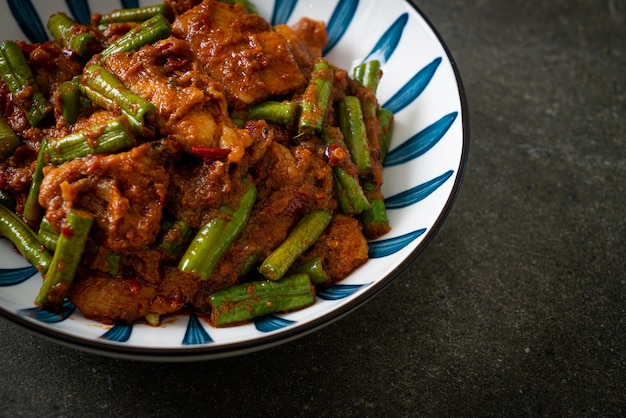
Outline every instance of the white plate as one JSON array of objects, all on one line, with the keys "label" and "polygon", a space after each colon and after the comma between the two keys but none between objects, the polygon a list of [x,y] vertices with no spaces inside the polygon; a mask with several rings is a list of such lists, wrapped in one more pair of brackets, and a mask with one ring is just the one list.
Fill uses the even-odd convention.
[{"label": "white plate", "polygon": [[[346,279],[319,294],[314,306],[288,314],[273,315],[242,326],[216,329],[192,313],[184,313],[167,320],[158,328],[142,324],[109,327],[87,319],[68,302],[62,316],[34,308],[33,301],[42,279],[13,249],[7,239],[0,239],[0,315],[54,341],[89,351],[117,357],[164,361],[183,361],[231,356],[264,348],[288,341],[318,329],[350,312],[378,293],[412,262],[434,236],[450,210],[460,186],[468,157],[469,133],[467,109],[460,77],[449,51],[427,18],[407,0],[388,0],[384,2],[349,0],[277,0],[273,1],[257,1],[259,13],[272,23],[294,23],[303,15],[326,22],[330,42],[324,53],[333,64],[348,69],[367,59],[376,58],[382,62],[383,77],[378,90],[379,103],[396,113],[392,140],[384,171],[385,181],[383,188],[392,231],[381,239],[370,243],[370,260]],[[119,1],[8,0],[0,4],[0,15],[4,16],[0,39],[23,39],[35,42],[50,37],[44,26],[48,16],[57,11],[65,11],[81,22],[94,12],[105,12],[121,6]],[[152,1],[121,0],[125,8],[156,3]]]}]

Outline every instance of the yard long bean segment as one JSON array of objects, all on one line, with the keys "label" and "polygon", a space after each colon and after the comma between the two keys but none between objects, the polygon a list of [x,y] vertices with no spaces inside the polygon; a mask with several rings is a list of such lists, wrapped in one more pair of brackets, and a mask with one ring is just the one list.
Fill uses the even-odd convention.
[{"label": "yard long bean segment", "polygon": [[59,310],[63,302],[76,273],[84,251],[90,229],[92,225],[94,216],[89,213],[77,210],[69,210],[65,223],[64,229],[60,235],[56,247],[50,266],[44,276],[44,281],[35,301],[39,306],[54,310]]},{"label": "yard long bean segment", "polygon": [[225,325],[247,321],[254,318],[272,313],[291,310],[311,305],[315,300],[315,291],[307,274],[297,274],[284,278],[279,281],[257,281],[241,284],[216,292],[211,295],[212,312],[211,317],[213,323],[217,325]]},{"label": "yard long bean segment", "polygon": [[22,51],[15,42],[5,41],[0,44],[0,75],[4,83],[13,96],[12,101],[22,109],[26,115],[26,117],[32,127],[37,126],[46,116],[51,110],[51,106],[41,91]]},{"label": "yard long bean segment", "polygon": [[0,159],[5,159],[11,156],[21,143],[19,138],[8,124],[4,118],[0,117]]},{"label": "yard long bean segment", "polygon": [[393,117],[379,106],[373,92],[380,81],[380,63],[365,63],[352,74],[321,57],[328,38],[322,22],[303,18],[291,25],[272,25],[256,14],[248,1],[167,1],[163,4],[93,15],[89,24],[78,24],[62,12],[53,15],[47,24],[55,40],[40,44],[6,41],[0,45],[0,203],[0,234],[42,273],[44,281],[34,303],[43,308],[56,311],[68,298],[87,318],[108,323],[144,321],[156,326],[162,317],[190,306],[218,326],[246,322],[264,314],[297,310],[316,302],[316,292],[342,280],[368,261],[368,238],[377,238],[389,228],[376,226],[384,213],[382,162]]}]

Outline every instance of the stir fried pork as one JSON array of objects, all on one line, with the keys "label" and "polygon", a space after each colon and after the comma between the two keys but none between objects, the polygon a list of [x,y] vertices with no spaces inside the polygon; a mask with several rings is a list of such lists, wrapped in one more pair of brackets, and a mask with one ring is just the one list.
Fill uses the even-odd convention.
[{"label": "stir fried pork", "polygon": [[203,2],[179,16],[173,26],[173,35],[188,42],[191,48],[211,77],[223,84],[229,102],[235,108],[242,108],[273,96],[294,92],[306,85],[307,81],[300,70],[284,36],[272,29],[268,22],[257,15],[247,14],[241,5],[233,8],[218,2]]}]

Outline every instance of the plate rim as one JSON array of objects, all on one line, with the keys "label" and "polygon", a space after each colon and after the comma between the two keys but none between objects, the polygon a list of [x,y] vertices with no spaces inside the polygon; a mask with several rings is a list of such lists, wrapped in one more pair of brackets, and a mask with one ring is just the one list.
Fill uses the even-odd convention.
[{"label": "plate rim", "polygon": [[287,343],[315,332],[343,318],[373,299],[411,265],[430,243],[438,232],[450,212],[459,193],[465,174],[469,157],[470,137],[470,125],[467,98],[459,68],[442,36],[424,12],[415,4],[415,0],[403,0],[419,14],[438,41],[450,64],[457,86],[460,105],[462,140],[461,156],[451,191],[441,212],[416,248],[390,272],[366,291],[343,305],[312,320],[281,332],[249,340],[222,344],[213,346],[209,345],[169,348],[131,346],[94,340],[84,339],[49,328],[15,314],[0,305],[0,316],[37,336],[67,347],[109,357],[133,360],[165,362],[187,362],[209,360],[238,356],[267,349],[277,345]]}]

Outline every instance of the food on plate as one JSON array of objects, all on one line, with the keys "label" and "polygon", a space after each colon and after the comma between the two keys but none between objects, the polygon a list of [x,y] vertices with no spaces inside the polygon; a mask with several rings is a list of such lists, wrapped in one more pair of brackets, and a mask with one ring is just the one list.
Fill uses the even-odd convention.
[{"label": "food on plate", "polygon": [[56,311],[67,298],[88,318],[105,323],[147,321],[155,326],[162,316],[189,307],[205,315],[215,326],[244,322],[268,313],[290,311],[314,304],[316,291],[342,280],[368,260],[368,241],[390,231],[382,194],[382,161],[388,147],[393,115],[378,104],[375,94],[381,74],[379,61],[362,62],[351,74],[321,56],[327,38],[324,23],[304,18],[292,25],[271,25],[255,13],[250,3],[186,0],[160,4],[93,15],[88,25],[79,24],[63,13],[52,14],[47,25],[55,40],[39,44],[8,40],[0,44],[0,232],[42,274],[43,282],[35,303],[42,308]]}]

